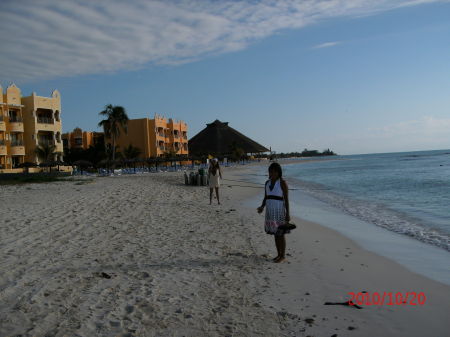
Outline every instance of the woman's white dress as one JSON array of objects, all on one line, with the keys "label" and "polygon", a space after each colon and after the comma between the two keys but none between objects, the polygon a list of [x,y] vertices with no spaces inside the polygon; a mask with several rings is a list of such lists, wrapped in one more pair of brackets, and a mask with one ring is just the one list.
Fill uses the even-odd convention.
[{"label": "woman's white dress", "polygon": [[283,192],[281,186],[280,179],[278,179],[272,187],[271,184],[271,180],[267,181],[265,186],[266,198],[265,227],[265,231],[267,234],[278,235],[282,235],[290,232],[289,230],[281,229],[278,227],[285,224],[286,211],[285,207],[284,198]]},{"label": "woman's white dress", "polygon": [[216,188],[220,187],[220,176],[218,168],[215,173],[214,175],[210,170],[209,175],[209,187],[212,188]]}]

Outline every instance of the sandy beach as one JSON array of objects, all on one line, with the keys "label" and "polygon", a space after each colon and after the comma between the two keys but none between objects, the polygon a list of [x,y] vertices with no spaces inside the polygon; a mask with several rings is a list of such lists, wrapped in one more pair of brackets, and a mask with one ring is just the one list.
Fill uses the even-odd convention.
[{"label": "sandy beach", "polygon": [[[263,216],[243,201],[262,193],[262,189],[222,185],[221,190],[221,205],[209,205],[209,190],[205,187],[184,186],[182,172],[95,178],[81,178],[73,181],[1,187],[0,192],[1,205],[0,248],[1,263],[0,286],[0,336],[290,336],[449,336],[450,287],[411,272],[395,262],[369,252],[333,230],[299,219],[293,219],[298,228],[288,235],[288,261],[279,265],[271,262],[275,249],[272,237],[263,232]],[[349,299],[348,292],[422,292],[427,296],[425,305],[363,305],[361,309],[339,305],[324,305],[325,302],[344,302]],[[224,177],[237,180],[252,167],[224,169]]]}]

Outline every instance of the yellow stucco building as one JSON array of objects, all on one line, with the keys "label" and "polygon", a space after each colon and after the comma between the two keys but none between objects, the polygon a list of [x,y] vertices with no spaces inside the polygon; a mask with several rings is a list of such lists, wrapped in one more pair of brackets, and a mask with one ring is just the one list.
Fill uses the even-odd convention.
[{"label": "yellow stucco building", "polygon": [[[187,133],[188,127],[186,123],[182,121],[176,121],[170,118],[168,119],[162,116],[156,114],[153,119],[146,118],[138,119],[130,119],[128,122],[128,131],[126,135],[122,130],[117,143],[119,152],[123,152],[124,149],[130,145],[139,148],[141,152],[140,158],[161,157],[167,153],[171,153],[179,155],[189,155]],[[112,143],[109,138],[107,143]]]},{"label": "yellow stucco building", "polygon": [[84,131],[80,128],[76,128],[71,132],[65,133],[62,135],[63,145],[63,149],[80,149],[85,150],[92,146],[94,146],[97,144],[104,144],[104,132],[98,132]]},{"label": "yellow stucco building", "polygon": [[21,100],[21,91],[13,84],[7,88],[5,94],[0,86],[1,96],[0,137],[0,169],[10,169],[24,162],[25,154],[24,137],[23,106]]},{"label": "yellow stucco building", "polygon": [[62,128],[61,117],[61,105],[60,94],[57,90],[53,90],[51,97],[46,97],[38,96],[33,92],[31,96],[22,98],[23,110],[23,117],[25,132],[24,142],[26,151],[25,161],[39,163],[40,160],[36,154],[36,147],[40,145],[54,145],[55,149],[54,160],[63,160]]},{"label": "yellow stucco building", "polygon": [[60,95],[57,90],[53,91],[51,97],[44,97],[38,96],[34,93],[30,96],[26,97],[22,97],[20,89],[16,85],[12,84],[7,87],[5,94],[0,86],[0,104],[1,108],[0,113],[0,169],[5,170],[14,169],[22,163],[27,162],[39,163],[35,150],[39,144],[51,144],[55,145],[55,160],[63,160],[62,156],[63,150],[61,138],[61,108]]}]

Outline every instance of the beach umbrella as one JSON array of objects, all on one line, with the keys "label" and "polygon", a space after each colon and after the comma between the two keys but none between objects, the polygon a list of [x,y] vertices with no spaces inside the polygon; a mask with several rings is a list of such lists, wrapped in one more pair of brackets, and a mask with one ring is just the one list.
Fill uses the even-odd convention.
[{"label": "beach umbrella", "polygon": [[86,160],[79,160],[72,163],[73,166],[79,166],[80,168],[81,173],[83,172],[83,168],[87,168],[92,166],[94,165],[90,162]]},{"label": "beach umbrella", "polygon": [[61,166],[65,166],[66,164],[66,163],[60,160],[58,160],[54,162],[57,167],[58,172],[60,167]]},{"label": "beach umbrella", "polygon": [[73,162],[74,167],[75,166],[86,167],[94,166],[93,165],[90,161],[84,160],[80,160]]},{"label": "beach umbrella", "polygon": [[51,167],[56,166],[55,161],[46,161],[41,163],[40,162],[39,167],[45,167],[49,168],[49,172],[51,172]]},{"label": "beach umbrella", "polygon": [[104,159],[98,162],[98,166],[104,167],[103,166],[109,167],[112,162],[108,159]]},{"label": "beach umbrella", "polygon": [[142,162],[142,159],[136,158],[132,158],[134,159],[125,159],[124,161],[127,167],[130,166],[132,166],[135,173],[136,169],[136,164]]},{"label": "beach umbrella", "polygon": [[189,152],[194,155],[207,155],[211,154],[223,156],[230,155],[233,151],[234,148],[240,148],[246,153],[253,153],[268,152],[269,150],[236,130],[228,126],[228,122],[223,122],[216,120],[213,122],[206,125],[208,126],[189,140]]},{"label": "beach umbrella", "polygon": [[42,162],[37,166],[42,167],[49,167],[49,163],[47,162]]},{"label": "beach umbrella", "polygon": [[23,162],[18,165],[18,168],[22,168],[24,169],[23,172],[25,173],[29,173],[29,170],[27,170],[31,167],[37,167],[38,165],[36,163],[32,162]]},{"label": "beach umbrella", "polygon": [[97,167],[106,168],[109,173],[110,168],[113,166],[113,161],[108,159],[104,159],[100,161],[99,161],[97,165]]},{"label": "beach umbrella", "polygon": [[30,162],[24,162],[17,165],[19,166],[17,167],[22,168],[37,167],[38,165],[36,163]]}]

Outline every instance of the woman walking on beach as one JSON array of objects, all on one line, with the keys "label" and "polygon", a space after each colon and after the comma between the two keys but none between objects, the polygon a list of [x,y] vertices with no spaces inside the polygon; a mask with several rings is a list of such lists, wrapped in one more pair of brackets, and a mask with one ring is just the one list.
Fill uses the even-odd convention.
[{"label": "woman walking on beach", "polygon": [[219,194],[220,180],[218,179],[222,179],[222,176],[219,163],[217,159],[212,159],[211,164],[208,171],[208,176],[210,191],[210,205],[212,204],[213,190],[215,189],[217,199],[219,206],[220,204]]},{"label": "woman walking on beach", "polygon": [[261,206],[257,208],[258,213],[261,213],[266,206],[265,221],[265,230],[267,234],[274,235],[276,248],[278,255],[273,260],[274,262],[279,263],[285,261],[286,240],[284,235],[290,232],[289,227],[296,227],[293,225],[288,226],[290,219],[288,193],[288,187],[286,181],[282,177],[282,167],[277,163],[272,163],[269,167],[269,179],[265,185],[265,194]]}]

